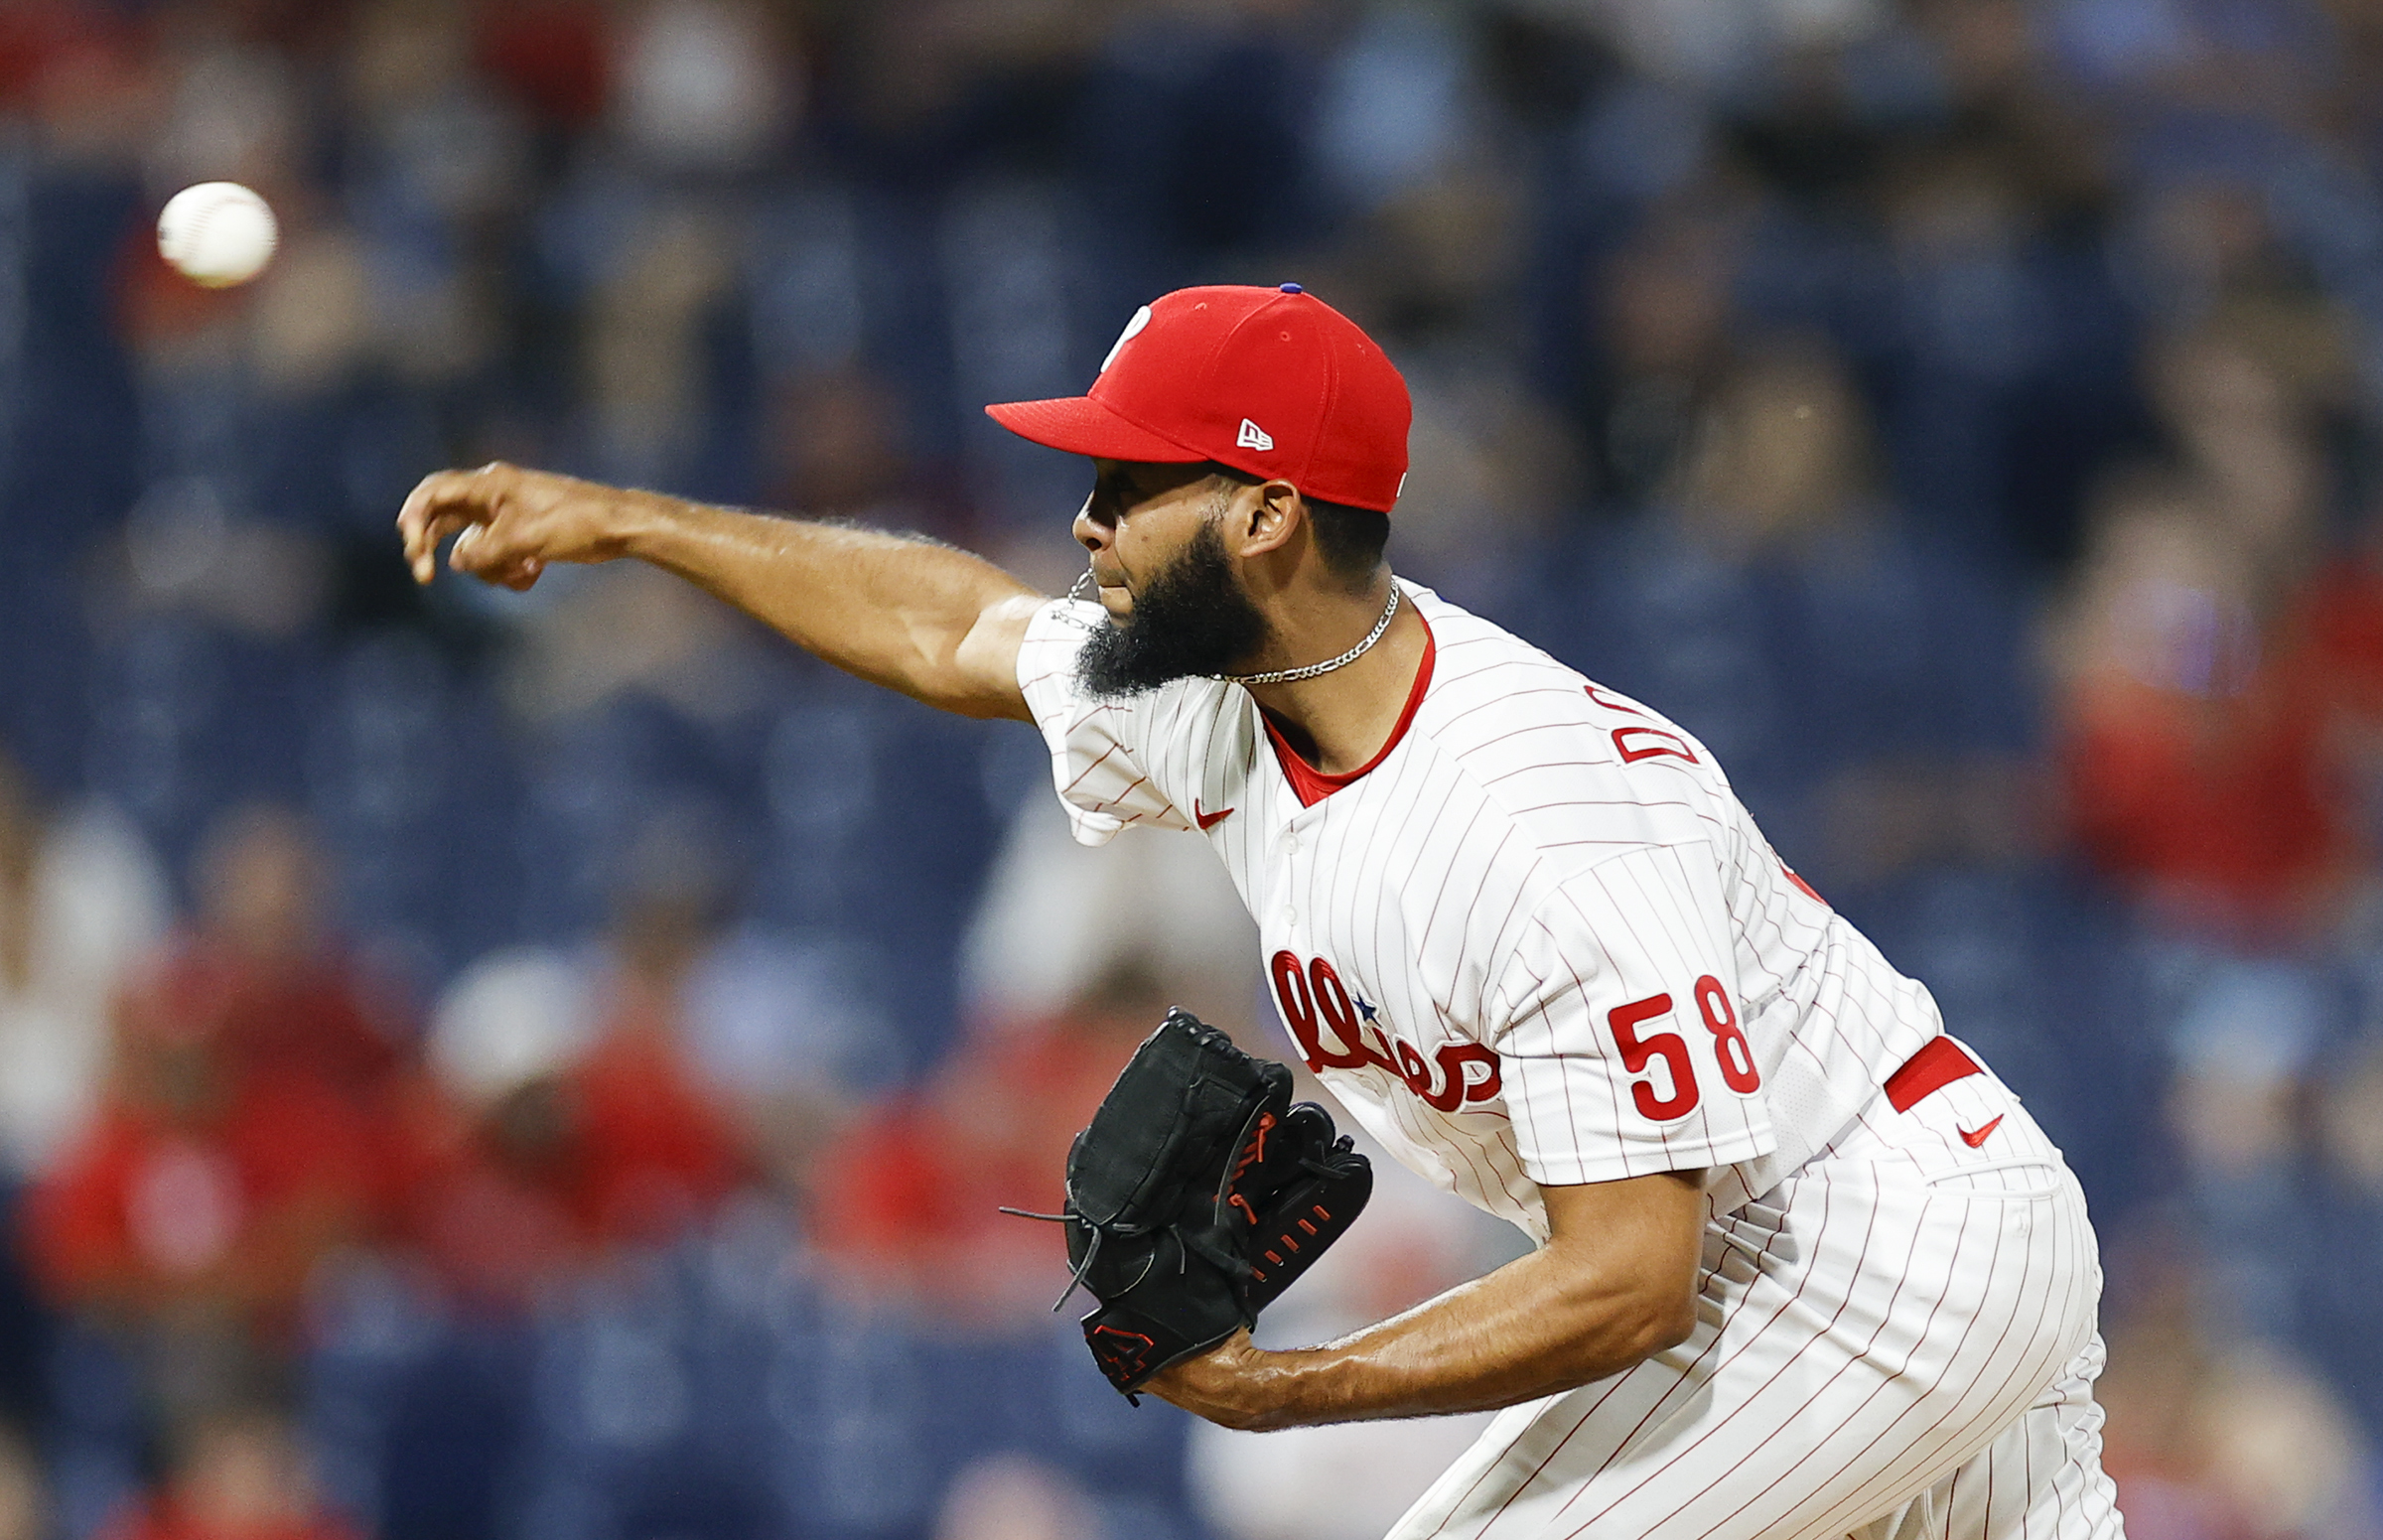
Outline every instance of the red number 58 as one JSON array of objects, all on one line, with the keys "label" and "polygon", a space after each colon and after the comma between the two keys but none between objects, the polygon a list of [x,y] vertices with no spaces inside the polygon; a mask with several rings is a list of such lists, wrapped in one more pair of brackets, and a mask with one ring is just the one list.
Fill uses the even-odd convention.
[{"label": "red number 58", "polygon": [[[1631,1081],[1632,1100],[1640,1114],[1653,1121],[1673,1121],[1696,1108],[1701,1094],[1686,1041],[1676,1032],[1639,1033],[1641,1025],[1673,1013],[1674,1003],[1666,992],[1615,1007],[1608,1016],[1625,1070],[1636,1078]],[[1698,978],[1693,993],[1704,1025],[1713,1038],[1713,1052],[1724,1083],[1732,1091],[1747,1095],[1760,1087],[1759,1072],[1726,990],[1712,975]],[[1663,1060],[1669,1093],[1660,1093],[1649,1067],[1657,1057]]]}]

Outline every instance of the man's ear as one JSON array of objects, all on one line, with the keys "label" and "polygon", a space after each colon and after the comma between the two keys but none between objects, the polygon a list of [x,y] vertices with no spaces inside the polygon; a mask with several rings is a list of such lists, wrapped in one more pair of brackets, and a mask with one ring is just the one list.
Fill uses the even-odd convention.
[{"label": "man's ear", "polygon": [[1297,536],[1307,516],[1301,493],[1286,481],[1274,480],[1243,489],[1233,507],[1231,534],[1243,557],[1255,557],[1283,549]]}]

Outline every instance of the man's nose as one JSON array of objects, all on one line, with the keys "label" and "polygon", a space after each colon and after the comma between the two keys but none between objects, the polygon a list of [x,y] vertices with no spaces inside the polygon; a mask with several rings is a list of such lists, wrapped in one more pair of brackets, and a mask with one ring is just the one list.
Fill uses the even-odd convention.
[{"label": "man's nose", "polygon": [[1096,494],[1087,497],[1072,521],[1072,535],[1090,551],[1096,553],[1107,547],[1113,535],[1113,525],[1108,519],[1097,516],[1095,512]]}]

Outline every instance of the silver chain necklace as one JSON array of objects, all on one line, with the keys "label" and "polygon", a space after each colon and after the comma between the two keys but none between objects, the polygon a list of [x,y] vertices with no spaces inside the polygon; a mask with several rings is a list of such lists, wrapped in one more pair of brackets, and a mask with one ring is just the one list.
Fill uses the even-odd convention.
[{"label": "silver chain necklace", "polygon": [[1220,681],[1248,686],[1297,682],[1316,677],[1340,668],[1352,662],[1375,645],[1387,630],[1397,611],[1401,598],[1395,580],[1391,586],[1389,602],[1377,623],[1361,640],[1340,655],[1322,662],[1295,668],[1244,675],[1221,674],[1209,676]]}]

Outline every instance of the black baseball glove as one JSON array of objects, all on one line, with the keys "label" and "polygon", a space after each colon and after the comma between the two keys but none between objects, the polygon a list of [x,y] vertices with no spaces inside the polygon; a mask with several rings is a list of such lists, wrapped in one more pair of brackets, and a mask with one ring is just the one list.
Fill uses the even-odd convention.
[{"label": "black baseball glove", "polygon": [[1111,1383],[1130,1396],[1158,1370],[1215,1345],[1248,1326],[1350,1225],[1371,1195],[1372,1171],[1320,1105],[1290,1103],[1291,1074],[1285,1065],[1248,1056],[1221,1032],[1177,1008],[1137,1050],[1067,1157],[1065,1221],[1074,1279],[1100,1303],[1081,1323],[1095,1359]]}]

